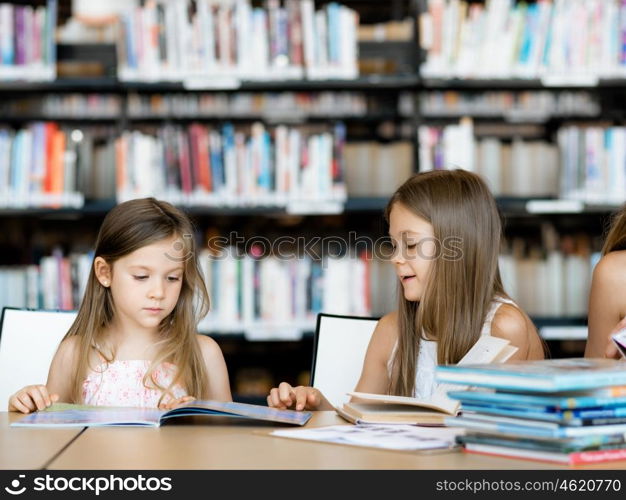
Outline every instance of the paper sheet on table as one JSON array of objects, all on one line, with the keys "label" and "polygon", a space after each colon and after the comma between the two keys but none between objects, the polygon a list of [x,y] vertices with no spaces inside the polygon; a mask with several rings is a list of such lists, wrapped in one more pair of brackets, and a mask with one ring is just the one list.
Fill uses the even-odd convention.
[{"label": "paper sheet on table", "polygon": [[276,430],[270,434],[274,436],[359,446],[408,451],[447,448],[456,447],[455,437],[464,431],[459,428],[442,428],[422,427],[410,425],[379,425],[365,424],[363,425],[339,425],[309,429],[287,430]]}]

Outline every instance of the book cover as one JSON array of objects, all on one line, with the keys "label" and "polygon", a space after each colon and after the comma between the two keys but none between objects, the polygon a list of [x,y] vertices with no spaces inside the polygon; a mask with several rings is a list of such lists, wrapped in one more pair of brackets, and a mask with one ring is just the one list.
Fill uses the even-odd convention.
[{"label": "book cover", "polygon": [[104,407],[77,405],[55,404],[46,410],[32,413],[10,425],[16,427],[77,427],[100,426],[138,426],[159,427],[167,421],[177,417],[192,416],[223,416],[275,422],[303,426],[313,415],[309,412],[299,412],[291,410],[280,410],[263,406],[232,402],[223,402],[207,400],[199,400],[190,402],[168,411],[151,408],[134,408]]},{"label": "book cover", "polygon": [[573,426],[626,423],[626,409],[622,407],[606,409],[601,408],[572,410],[561,411],[557,410],[548,411],[531,407],[526,408],[510,406],[474,404],[463,404],[462,408],[464,412],[476,412],[476,415],[490,414],[534,420],[555,422],[562,425]]},{"label": "book cover", "polygon": [[526,419],[515,419],[511,418],[472,414],[453,417],[446,417],[444,421],[445,425],[454,426],[485,433],[539,439],[552,439],[572,437],[620,434],[626,433],[626,424],[579,426],[581,427],[561,426],[552,422],[535,421]]},{"label": "book cover", "polygon": [[626,448],[610,449],[605,449],[567,453],[560,453],[523,449],[481,444],[468,443],[465,448],[465,452],[513,458],[534,460],[571,465],[579,465],[604,462],[626,460]]},{"label": "book cover", "polygon": [[469,403],[483,404],[512,405],[530,408],[549,410],[585,408],[596,407],[608,407],[626,405],[626,386],[617,386],[584,392],[560,393],[552,393],[536,395],[508,392],[492,392],[471,390],[463,391],[452,391],[447,394],[452,399],[459,400],[462,404]]},{"label": "book cover", "polygon": [[626,448],[626,440],[624,435],[590,436],[585,436],[573,438],[559,439],[539,439],[511,437],[478,433],[468,433],[457,436],[457,441],[461,444],[473,443],[527,449],[532,450],[563,453],[568,453],[606,448]]},{"label": "book cover", "polygon": [[505,364],[480,364],[469,366],[450,365],[438,367],[436,372],[437,382],[457,383],[502,389],[521,390],[532,392],[543,392],[590,389],[600,387],[626,384],[626,364],[620,361],[608,359],[565,358],[533,361],[517,361]]}]

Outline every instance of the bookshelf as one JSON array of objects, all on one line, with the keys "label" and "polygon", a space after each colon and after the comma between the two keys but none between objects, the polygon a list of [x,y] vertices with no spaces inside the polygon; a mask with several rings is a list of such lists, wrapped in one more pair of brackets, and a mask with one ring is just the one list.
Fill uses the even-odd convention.
[{"label": "bookshelf", "polygon": [[[124,132],[135,131],[150,142],[166,129],[185,137],[192,124],[211,134],[228,123],[248,141],[250,127],[259,122],[272,140],[278,126],[297,131],[313,129],[323,134],[338,124],[346,128],[343,149],[345,198],[339,200],[314,200],[295,208],[283,203],[200,202],[192,197],[180,203],[197,224],[199,241],[235,230],[250,237],[261,234],[273,240],[282,236],[346,236],[351,229],[376,239],[386,232],[381,217],[389,194],[409,172],[426,168],[427,147],[421,146],[420,131],[433,130],[436,137],[460,137],[462,146],[481,153],[474,166],[490,165],[483,175],[490,181],[505,178],[500,170],[512,171],[533,149],[559,156],[559,133],[573,123],[581,133],[601,122],[603,131],[620,126],[626,116],[626,107],[620,99],[626,75],[604,74],[598,78],[503,75],[491,77],[462,78],[425,71],[429,53],[423,46],[423,15],[433,5],[451,3],[443,0],[395,0],[391,2],[352,0],[341,3],[359,13],[361,26],[371,27],[358,44],[360,75],[349,78],[317,74],[308,79],[305,68],[300,78],[286,77],[263,80],[241,73],[212,85],[205,78],[133,79],[119,73],[119,49],[113,44],[57,44],[59,69],[86,62],[99,64],[99,76],[68,76],[49,81],[0,81],[1,128],[19,131],[41,122],[55,122],[70,141],[74,131],[91,144],[89,154],[77,148],[78,173],[85,167],[88,176],[77,175],[76,191],[85,194],[83,203],[73,206],[27,206],[17,203],[0,207],[0,222],[6,229],[0,236],[0,284],[5,272],[24,269],[59,249],[65,259],[75,252],[85,257],[103,216],[118,200],[115,179],[103,165],[116,162],[112,150]],[[522,297],[542,297],[534,288],[522,289],[517,277],[529,272],[548,275],[547,281],[535,280],[536,288],[566,289],[558,280],[569,275],[563,269],[582,273],[576,298],[563,295],[550,311],[532,302],[522,303],[545,334],[554,355],[579,351],[587,317],[581,299],[608,215],[618,207],[619,192],[610,200],[580,196],[564,198],[560,182],[561,162],[554,159],[552,183],[513,176],[496,190],[498,204],[504,217],[507,242],[503,257],[511,288]],[[235,393],[254,398],[252,387],[305,378],[310,365],[315,308],[298,318],[281,318],[266,323],[253,317],[238,321],[231,297],[226,321],[215,321],[205,329],[218,340],[228,360]],[[393,279],[375,264],[370,282],[383,284],[377,292],[370,290],[368,306],[342,311],[349,314],[382,315],[392,306]],[[416,29],[409,40],[376,41],[391,21]],[[464,151],[460,148],[447,161],[466,167]],[[69,2],[59,0],[60,21],[68,17]],[[503,167],[495,157],[513,157],[513,149],[520,157]],[[323,10],[328,2],[316,1],[313,7]],[[254,1],[251,7],[262,8],[265,3]],[[0,302],[11,294],[0,292]],[[431,146],[446,149],[436,140]],[[388,165],[399,166],[388,174]],[[501,10],[508,2],[496,2]]]}]

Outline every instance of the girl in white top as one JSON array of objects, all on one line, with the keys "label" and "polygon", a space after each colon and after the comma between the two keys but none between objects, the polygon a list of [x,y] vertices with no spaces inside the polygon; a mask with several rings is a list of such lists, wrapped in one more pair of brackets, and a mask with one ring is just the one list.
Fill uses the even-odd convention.
[{"label": "girl in white top", "polygon": [[[398,311],[386,315],[378,323],[368,347],[361,376],[355,391],[408,396],[429,397],[434,389],[434,371],[437,364],[457,363],[469,350],[481,335],[488,334],[507,339],[519,350],[509,359],[540,359],[544,357],[543,344],[528,316],[508,298],[502,286],[498,266],[498,257],[502,234],[500,218],[495,202],[485,183],[476,175],[462,170],[421,172],[408,179],[392,196],[385,213],[394,250],[391,260],[395,268],[400,287]],[[317,389],[301,386],[295,388],[284,381],[267,396],[268,405],[280,408],[311,409],[333,409],[331,405]]]}]

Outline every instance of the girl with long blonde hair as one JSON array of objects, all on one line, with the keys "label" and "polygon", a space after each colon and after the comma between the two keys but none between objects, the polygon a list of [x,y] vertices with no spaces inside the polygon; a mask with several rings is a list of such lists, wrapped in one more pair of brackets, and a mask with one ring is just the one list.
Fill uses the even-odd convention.
[{"label": "girl with long blonde hair", "polygon": [[[540,359],[544,357],[543,344],[529,318],[505,293],[500,277],[498,259],[502,235],[501,223],[495,201],[484,182],[477,175],[461,170],[445,170],[415,174],[392,195],[385,212],[394,251],[392,259],[399,285],[399,309],[383,317],[377,325],[368,347],[361,376],[355,391],[429,398],[435,389],[434,373],[437,364],[457,363],[483,334],[506,338],[518,350],[511,359]],[[294,387],[284,382],[267,395],[268,404],[277,408],[316,409],[331,409],[331,405],[317,389],[302,386]]]},{"label": "girl with long blonde hair", "polygon": [[169,408],[195,398],[231,401],[227,369],[219,346],[209,337],[197,334],[197,324],[208,310],[209,301],[196,256],[192,224],[184,213],[168,203],[149,198],[129,201],[116,206],[105,216],[96,241],[93,264],[77,317],[61,343],[53,359],[46,384],[25,387],[9,398],[9,409],[26,413],[43,409],[56,401],[112,406],[136,406]]}]

